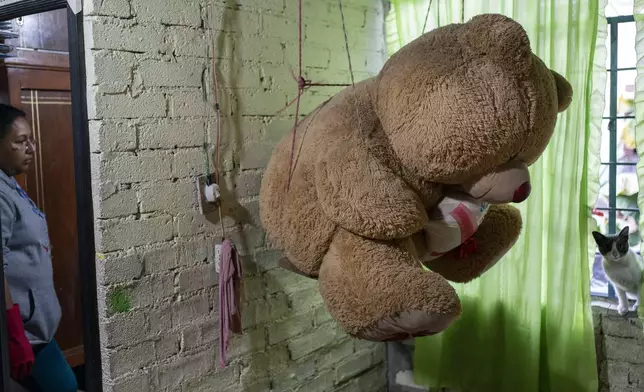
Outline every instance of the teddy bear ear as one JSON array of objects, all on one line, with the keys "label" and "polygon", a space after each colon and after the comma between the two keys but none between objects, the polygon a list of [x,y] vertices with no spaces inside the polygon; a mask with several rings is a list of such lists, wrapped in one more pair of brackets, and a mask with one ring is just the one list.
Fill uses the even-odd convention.
[{"label": "teddy bear ear", "polygon": [[562,76],[556,72],[551,70],[556,84],[558,101],[558,112],[562,112],[566,110],[572,102],[573,94],[573,90],[571,84]]},{"label": "teddy bear ear", "polygon": [[529,38],[526,31],[519,23],[512,19],[500,14],[482,14],[474,17],[468,22],[463,25],[463,43],[470,53],[476,56],[491,56],[505,58],[514,64],[512,65],[525,69],[530,67],[532,59],[532,55]]}]

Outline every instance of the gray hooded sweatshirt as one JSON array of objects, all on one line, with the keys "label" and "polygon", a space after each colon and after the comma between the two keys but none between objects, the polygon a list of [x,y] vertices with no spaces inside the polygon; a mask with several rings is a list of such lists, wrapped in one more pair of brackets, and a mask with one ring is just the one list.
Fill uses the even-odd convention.
[{"label": "gray hooded sweatshirt", "polygon": [[15,180],[0,170],[0,208],[2,231],[2,243],[6,276],[13,301],[19,305],[27,337],[32,345],[49,343],[56,333],[61,317],[61,308],[54,287],[50,243],[45,216],[19,186]]}]

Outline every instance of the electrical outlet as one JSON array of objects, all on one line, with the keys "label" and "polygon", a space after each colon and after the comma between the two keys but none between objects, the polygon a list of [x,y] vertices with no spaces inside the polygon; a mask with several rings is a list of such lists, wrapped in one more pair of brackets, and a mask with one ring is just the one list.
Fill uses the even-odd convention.
[{"label": "electrical outlet", "polygon": [[219,203],[212,203],[207,200],[205,194],[205,190],[208,183],[208,176],[201,176],[196,178],[197,196],[199,204],[199,210],[202,215],[209,215],[217,211]]},{"label": "electrical outlet", "polygon": [[215,253],[214,257],[215,261],[215,268],[217,273],[220,273],[221,257],[221,244],[216,244],[215,247]]}]

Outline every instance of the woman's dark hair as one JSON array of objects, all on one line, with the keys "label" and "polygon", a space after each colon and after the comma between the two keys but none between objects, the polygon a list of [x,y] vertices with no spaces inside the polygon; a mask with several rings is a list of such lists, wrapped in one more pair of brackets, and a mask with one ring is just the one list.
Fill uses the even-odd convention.
[{"label": "woman's dark hair", "polygon": [[25,118],[26,116],[25,112],[21,110],[10,105],[0,103],[0,140],[3,140],[10,130],[12,125],[16,119],[21,118]]}]

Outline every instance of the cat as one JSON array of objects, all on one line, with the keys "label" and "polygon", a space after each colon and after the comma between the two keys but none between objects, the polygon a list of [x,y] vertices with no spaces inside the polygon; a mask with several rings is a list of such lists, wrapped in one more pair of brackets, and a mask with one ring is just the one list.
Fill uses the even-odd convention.
[{"label": "cat", "polygon": [[[636,311],[639,305],[643,274],[643,266],[640,258],[629,246],[629,227],[627,226],[617,235],[605,236],[600,233],[595,231],[592,233],[599,250],[603,257],[603,268],[606,276],[615,289],[618,300],[618,313],[623,316],[631,310]],[[634,306],[630,309],[627,294],[627,293],[635,296],[637,300]]]}]

